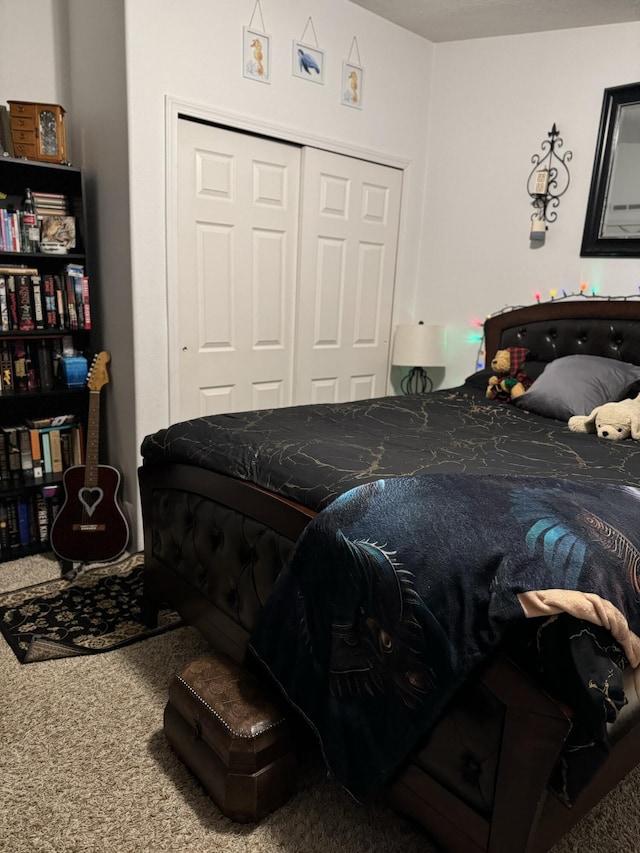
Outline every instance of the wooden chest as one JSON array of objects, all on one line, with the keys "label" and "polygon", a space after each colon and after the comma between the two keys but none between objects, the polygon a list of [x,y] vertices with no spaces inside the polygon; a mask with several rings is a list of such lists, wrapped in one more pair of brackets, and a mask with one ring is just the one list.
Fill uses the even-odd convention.
[{"label": "wooden chest", "polygon": [[213,652],[207,652],[184,667],[171,682],[164,717],[165,734],[174,750],[200,781],[223,813],[235,821],[246,822],[257,821],[284,803],[294,791],[298,767],[288,722],[255,679],[229,659]]},{"label": "wooden chest", "polygon": [[67,158],[66,133],[64,119],[65,110],[59,105],[9,100],[11,135],[15,156],[52,163],[66,163]]}]

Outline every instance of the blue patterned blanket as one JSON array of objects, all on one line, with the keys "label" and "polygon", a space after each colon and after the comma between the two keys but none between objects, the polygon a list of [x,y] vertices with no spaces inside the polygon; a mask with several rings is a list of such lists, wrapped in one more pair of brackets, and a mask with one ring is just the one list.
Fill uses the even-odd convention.
[{"label": "blue patterned blanket", "polygon": [[[570,680],[585,695],[565,698],[592,708],[588,731],[576,725],[574,736],[598,741],[592,770],[606,755],[606,725],[625,703],[621,671],[628,661],[640,667],[640,489],[619,485],[511,475],[439,474],[383,480],[357,487],[339,497],[306,527],[290,563],[281,574],[251,639],[251,649],[317,733],[327,763],[337,780],[360,802],[375,797],[417,742],[428,733],[458,688],[518,623],[554,627],[553,640],[533,643],[537,650],[550,649],[540,668],[571,664],[578,676]],[[578,779],[562,770],[564,795],[570,799],[584,782],[588,768],[583,760]],[[560,685],[569,682],[564,673],[554,672],[551,681]],[[558,643],[567,643],[566,653],[559,654]]]}]

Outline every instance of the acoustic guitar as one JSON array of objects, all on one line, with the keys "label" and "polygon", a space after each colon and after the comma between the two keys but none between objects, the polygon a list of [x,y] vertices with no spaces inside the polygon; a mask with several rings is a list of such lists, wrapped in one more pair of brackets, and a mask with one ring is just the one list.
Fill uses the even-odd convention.
[{"label": "acoustic guitar", "polygon": [[50,536],[51,548],[63,563],[109,561],[121,555],[128,543],[130,533],[128,523],[119,505],[120,473],[112,466],[99,464],[100,395],[102,387],[109,382],[107,365],[111,358],[108,352],[102,351],[95,357],[88,375],[89,401],[85,463],[67,468],[63,475],[64,501],[53,521]]}]

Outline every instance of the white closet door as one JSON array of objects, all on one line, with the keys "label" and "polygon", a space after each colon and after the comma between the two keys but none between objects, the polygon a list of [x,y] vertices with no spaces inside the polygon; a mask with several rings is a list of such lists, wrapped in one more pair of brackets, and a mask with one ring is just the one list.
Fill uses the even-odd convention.
[{"label": "white closet door", "polygon": [[289,405],[292,401],[292,375],[300,165],[300,148],[187,120],[178,121],[178,320],[176,326],[179,351],[178,389],[171,398],[178,401],[178,412],[170,412],[173,422],[203,415]]},{"label": "white closet door", "polygon": [[398,235],[402,176],[400,170],[312,148],[303,149],[301,217],[294,387],[294,401],[297,405],[312,402],[340,402],[377,396],[385,394],[389,368],[389,347]]}]

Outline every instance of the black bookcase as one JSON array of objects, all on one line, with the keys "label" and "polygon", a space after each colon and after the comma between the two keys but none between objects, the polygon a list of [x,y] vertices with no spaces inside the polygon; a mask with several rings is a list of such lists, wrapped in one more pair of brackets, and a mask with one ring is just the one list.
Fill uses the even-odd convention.
[{"label": "black bookcase", "polygon": [[[25,428],[33,430],[33,422],[73,415],[75,451],[70,447],[71,428],[66,424],[61,427],[64,453],[63,468],[81,462],[76,453],[85,440],[88,394],[86,386],[67,388],[59,355],[64,339],[70,336],[76,353],[83,355],[90,367],[93,353],[92,337],[95,326],[95,297],[88,254],[84,179],[83,170],[69,166],[46,164],[30,160],[0,157],[0,211],[22,210],[26,187],[36,194],[62,195],[66,201],[66,214],[75,219],[75,246],[62,255],[38,251],[7,251],[5,246],[0,247],[0,269],[17,266],[37,271],[41,284],[47,277],[65,281],[69,264],[82,267],[87,278],[89,307],[80,319],[71,323],[68,316],[58,317],[54,327],[45,321],[44,328],[24,329],[0,329],[0,359],[7,348],[14,355],[25,349],[27,366],[31,361],[30,381],[18,388],[13,376],[13,389],[3,382],[0,397],[0,424],[7,464],[2,465],[0,480],[0,562],[49,550],[48,533],[52,519],[63,498],[62,471],[47,471],[46,459],[42,458],[43,476],[34,476],[25,458],[19,469],[8,464],[9,438],[13,441],[13,426],[22,434]],[[52,374],[42,381],[39,373],[46,354],[51,354]]]}]

